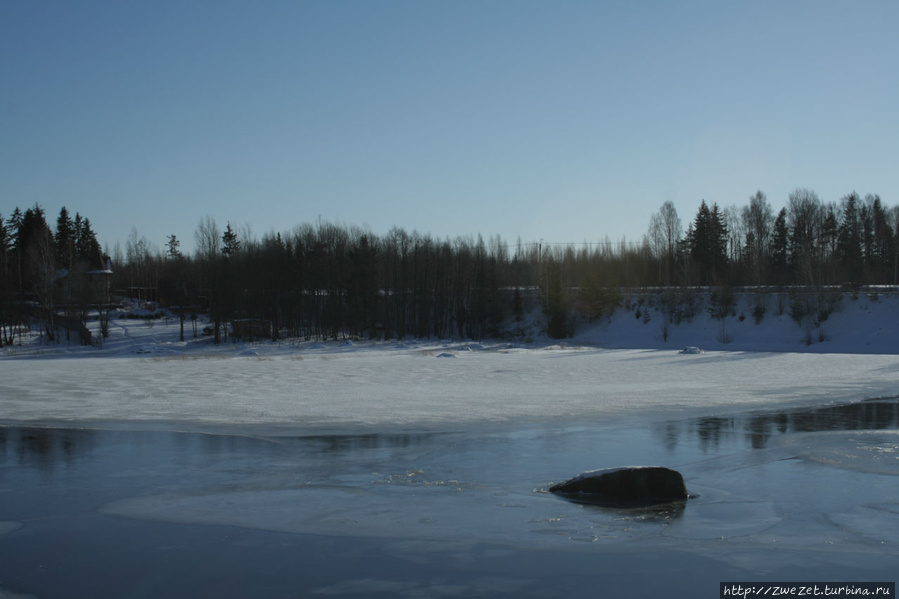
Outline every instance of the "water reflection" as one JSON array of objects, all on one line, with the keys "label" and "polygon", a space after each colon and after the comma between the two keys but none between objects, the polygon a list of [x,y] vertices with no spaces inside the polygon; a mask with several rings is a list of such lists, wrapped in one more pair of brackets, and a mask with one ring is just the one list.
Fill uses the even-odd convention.
[{"label": "water reflection", "polygon": [[[175,432],[135,432],[29,427],[0,427],[0,464],[25,466],[46,471],[93,456],[96,449],[115,440],[117,435],[128,434],[128,446],[172,447],[182,459],[212,458],[251,452],[255,454],[286,451],[292,454],[317,455],[323,458],[349,455],[362,456],[433,445],[436,437],[451,434],[444,432],[346,434],[262,437],[222,434],[187,435]],[[653,427],[653,435],[669,453],[674,453],[681,441],[693,441],[703,453],[744,444],[755,449],[766,448],[773,437],[785,434],[830,431],[881,430],[899,430],[899,397],[867,400],[848,404],[762,412],[731,417],[705,417],[682,421],[666,421]]]},{"label": "water reflection", "polygon": [[425,445],[431,441],[438,433],[422,433],[412,434],[398,433],[394,434],[331,435],[324,435],[297,437],[293,440],[312,447],[325,454],[345,454],[368,450],[406,448]]},{"label": "water reflection", "polygon": [[820,407],[800,408],[775,412],[768,412],[736,417],[704,417],[683,422],[671,421],[656,427],[655,433],[666,448],[673,451],[682,436],[695,437],[701,450],[705,452],[745,439],[753,449],[764,449],[773,437],[786,434],[830,431],[885,430],[899,429],[899,397],[867,400],[849,404]]},{"label": "water reflection", "polygon": [[670,523],[682,517],[687,506],[687,500],[679,500],[666,503],[650,505],[629,505],[601,504],[586,502],[576,502],[582,504],[586,509],[599,511],[617,518],[658,523]]},{"label": "water reflection", "polygon": [[60,464],[70,464],[91,452],[95,443],[93,431],[74,429],[26,428],[0,428],[0,462],[5,463],[11,460],[21,466],[28,466],[50,471]]},{"label": "water reflection", "polygon": [[[350,434],[260,437],[226,434],[187,434],[171,431],[136,431],[69,429],[28,427],[0,427],[0,465],[16,465],[51,472],[60,465],[70,465],[78,460],[93,457],[96,448],[121,443],[125,452],[143,455],[147,453],[165,455],[179,462],[249,454],[260,455],[283,452],[310,456],[335,457],[343,455],[371,455],[383,450],[407,449],[427,445],[437,436],[445,433]],[[166,447],[175,450],[166,453]]]}]

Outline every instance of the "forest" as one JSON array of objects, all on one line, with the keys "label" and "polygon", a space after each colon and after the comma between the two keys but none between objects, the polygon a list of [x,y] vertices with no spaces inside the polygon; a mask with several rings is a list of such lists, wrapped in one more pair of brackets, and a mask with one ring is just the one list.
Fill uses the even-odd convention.
[{"label": "forest", "polygon": [[[181,336],[208,334],[215,343],[246,335],[316,339],[486,338],[515,335],[527,313],[542,310],[545,333],[554,338],[570,337],[581,324],[598,320],[616,310],[625,295],[650,288],[660,296],[672,321],[692,317],[696,308],[691,290],[704,289],[725,308],[737,289],[761,295],[773,291],[803,290],[791,307],[792,316],[825,311],[828,293],[868,285],[899,284],[899,206],[886,207],[878,195],[849,194],[835,202],[823,202],[813,190],[795,189],[777,213],[760,190],[744,205],[725,208],[701,200],[694,216],[683,221],[670,201],[650,216],[646,234],[638,242],[529,243],[469,235],[446,240],[398,227],[380,235],[363,228],[320,221],[257,237],[207,216],[195,226],[193,255],[183,253],[176,235],[170,235],[161,246],[132,230],[124,246],[102,249],[89,219],[62,208],[52,227],[39,204],[0,218],[0,344],[12,344],[26,327],[38,328],[48,341],[102,344],[110,317],[126,296],[180,318]],[[100,335],[92,335],[87,323],[98,318]],[[200,314],[208,315],[209,326],[198,326]]]}]

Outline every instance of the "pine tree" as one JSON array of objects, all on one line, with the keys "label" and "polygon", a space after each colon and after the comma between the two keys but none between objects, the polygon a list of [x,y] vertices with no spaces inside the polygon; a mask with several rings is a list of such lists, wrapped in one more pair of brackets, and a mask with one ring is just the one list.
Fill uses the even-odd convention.
[{"label": "pine tree", "polygon": [[717,203],[713,203],[710,220],[711,234],[710,239],[711,243],[710,248],[712,256],[712,270],[716,278],[720,278],[724,276],[729,262],[727,250],[729,234],[724,214],[719,208]]},{"label": "pine tree", "polygon": [[[75,243],[77,259],[83,261],[87,264],[89,269],[97,268],[97,263],[101,256],[101,247],[92,228],[89,218],[84,218],[81,222],[80,228],[76,226],[77,232],[77,237]],[[78,220],[78,216],[76,212],[76,224]]]},{"label": "pine tree", "polygon": [[870,210],[872,221],[874,242],[872,260],[875,271],[876,282],[884,283],[892,280],[891,276],[895,262],[896,240],[889,222],[889,216],[883,206],[879,196],[875,195],[867,198],[870,202]]},{"label": "pine tree", "polygon": [[9,240],[11,250],[14,250],[20,247],[20,234],[23,224],[24,216],[20,208],[16,207],[8,220],[7,227],[7,233]]},{"label": "pine tree", "polygon": [[692,259],[699,267],[700,284],[713,284],[721,278],[728,263],[727,256],[727,227],[716,203],[711,210],[703,199],[690,232],[690,255]]},{"label": "pine tree", "polygon": [[21,290],[33,293],[40,307],[44,324],[44,331],[52,342],[55,338],[55,329],[53,303],[53,295],[56,272],[55,248],[53,234],[46,221],[44,209],[37,204],[32,208],[27,209],[22,217],[17,236],[16,250],[20,264],[22,281]]},{"label": "pine tree", "polygon": [[173,234],[168,237],[168,242],[166,243],[167,251],[167,255],[170,259],[175,260],[179,260],[184,257],[180,250],[180,242],[174,234]]},{"label": "pine tree", "polygon": [[3,219],[2,214],[0,214],[0,257],[5,261],[0,266],[1,269],[6,264],[5,260],[12,249],[12,233]]},{"label": "pine tree", "polygon": [[233,230],[229,222],[222,237],[222,254],[226,257],[231,257],[235,255],[240,251],[241,243],[237,235]]},{"label": "pine tree", "polygon": [[59,266],[71,271],[74,265],[76,251],[75,246],[76,238],[74,222],[70,216],[65,206],[63,206],[60,211],[56,225],[55,241],[57,262]]}]

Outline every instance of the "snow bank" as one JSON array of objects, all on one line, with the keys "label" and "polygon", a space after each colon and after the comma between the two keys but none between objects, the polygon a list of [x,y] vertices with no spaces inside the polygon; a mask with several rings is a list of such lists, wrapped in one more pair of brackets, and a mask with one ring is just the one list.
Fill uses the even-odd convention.
[{"label": "snow bank", "polygon": [[831,314],[817,325],[809,320],[798,324],[789,316],[789,301],[785,295],[769,295],[764,304],[764,315],[759,323],[753,316],[756,297],[750,294],[740,295],[732,313],[721,320],[711,317],[707,304],[700,305],[694,318],[676,325],[665,319],[657,304],[657,296],[646,296],[647,303],[640,305],[632,298],[630,308],[621,307],[609,318],[595,324],[580,327],[575,337],[576,342],[618,349],[680,349],[686,346],[694,346],[704,350],[835,353],[886,353],[899,354],[899,297],[895,293],[855,294],[845,293]]}]

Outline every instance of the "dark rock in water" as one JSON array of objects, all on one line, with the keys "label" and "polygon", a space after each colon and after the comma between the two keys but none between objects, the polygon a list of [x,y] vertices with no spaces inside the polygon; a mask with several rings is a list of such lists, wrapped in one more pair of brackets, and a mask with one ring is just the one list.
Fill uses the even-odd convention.
[{"label": "dark rock in water", "polygon": [[574,501],[601,505],[636,506],[644,506],[687,499],[688,495],[683,476],[677,471],[662,467],[624,467],[591,471],[583,473],[566,481],[552,485],[549,490]]}]

